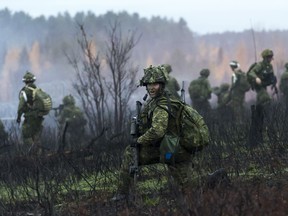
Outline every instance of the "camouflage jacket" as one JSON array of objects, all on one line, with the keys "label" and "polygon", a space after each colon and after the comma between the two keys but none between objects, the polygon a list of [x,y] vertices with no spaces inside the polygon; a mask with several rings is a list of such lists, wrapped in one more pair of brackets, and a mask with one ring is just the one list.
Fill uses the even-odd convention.
[{"label": "camouflage jacket", "polygon": [[249,74],[249,76],[253,78],[254,80],[258,77],[259,78],[260,78],[262,83],[261,84],[260,86],[255,83],[257,82],[254,81],[255,88],[256,90],[262,87],[266,88],[267,86],[271,85],[273,81],[275,78],[274,72],[272,64],[264,61],[260,61],[262,62],[258,62],[251,70]]},{"label": "camouflage jacket", "polygon": [[33,99],[32,90],[27,87],[36,88],[36,85],[32,83],[28,83],[30,84],[25,85],[21,90],[19,94],[19,101],[18,108],[17,112],[18,118],[21,117],[22,114],[29,115],[29,113],[32,113],[33,111],[31,108],[31,107],[33,104]]},{"label": "camouflage jacket", "polygon": [[189,94],[192,101],[194,100],[199,101],[206,101],[210,99],[211,97],[212,89],[210,85],[210,83],[207,77],[202,77],[202,76],[197,79],[192,81],[189,86]]},{"label": "camouflage jacket", "polygon": [[240,69],[235,71],[232,77],[231,93],[231,100],[235,101],[244,102],[245,98],[245,93],[250,90],[250,85],[248,81],[247,80],[246,74],[241,70]]},{"label": "camouflage jacket", "polygon": [[169,80],[167,82],[166,87],[171,94],[178,99],[180,99],[180,97],[178,93],[179,89],[180,91],[180,86],[176,79],[173,77],[169,76]]},{"label": "camouflage jacket", "polygon": [[166,133],[170,133],[175,134],[177,133],[176,124],[175,118],[170,118],[170,115],[176,115],[177,109],[174,104],[171,103],[169,107],[167,98],[164,94],[156,98],[149,99],[143,108],[143,110],[140,115],[141,121],[140,134],[142,134],[137,140],[138,143],[145,146],[152,145],[158,145]]},{"label": "camouflage jacket", "polygon": [[286,96],[284,97],[288,97],[288,70],[286,70],[281,76],[280,83],[279,87],[281,92]]}]

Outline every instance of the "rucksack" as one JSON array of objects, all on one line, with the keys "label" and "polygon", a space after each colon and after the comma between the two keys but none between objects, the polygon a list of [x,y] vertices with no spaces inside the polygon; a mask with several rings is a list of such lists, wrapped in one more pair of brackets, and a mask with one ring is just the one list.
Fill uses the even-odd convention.
[{"label": "rucksack", "polygon": [[200,78],[192,81],[189,86],[189,93],[192,100],[194,99],[199,100],[205,100],[209,98],[211,93],[209,89],[207,87],[205,83],[206,82],[205,80]]},{"label": "rucksack", "polygon": [[209,130],[203,118],[197,111],[187,104],[181,102],[180,108],[177,114],[176,118],[176,122],[179,126],[180,132],[179,137],[180,135],[180,145],[187,151],[192,154],[206,146],[209,144],[210,135],[209,134]]},{"label": "rucksack", "polygon": [[253,76],[251,76],[251,72],[253,68],[257,65],[257,62],[254,62],[253,65],[252,63],[248,69],[247,74],[247,80],[248,82],[251,86],[252,90],[254,90],[255,82],[255,80]]},{"label": "rucksack", "polygon": [[[189,105],[177,100],[167,99],[170,100],[171,106],[175,105],[178,109],[176,115],[172,115],[168,105],[168,112],[170,117],[174,118],[176,122],[177,132],[177,136],[170,134],[166,134],[161,142],[160,147],[160,155],[161,161],[164,161],[165,163],[169,163],[174,160],[174,155],[179,151],[179,145],[191,154],[201,150],[209,144],[210,137],[208,128],[202,116],[194,109]],[[161,105],[160,107],[164,109]]]},{"label": "rucksack", "polygon": [[32,99],[33,103],[32,104],[32,108],[38,111],[38,115],[40,116],[44,116],[48,114],[52,108],[52,100],[49,94],[44,91],[40,88],[36,88],[28,87],[32,92]]}]

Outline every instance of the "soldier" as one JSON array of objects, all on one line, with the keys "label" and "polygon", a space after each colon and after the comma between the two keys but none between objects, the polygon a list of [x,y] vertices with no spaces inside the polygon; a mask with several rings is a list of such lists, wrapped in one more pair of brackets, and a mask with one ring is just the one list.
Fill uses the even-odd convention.
[{"label": "soldier", "polygon": [[64,128],[66,123],[67,125],[67,129],[65,136],[66,135],[68,147],[69,150],[74,150],[82,144],[84,135],[85,135],[85,126],[87,122],[82,111],[76,105],[74,97],[72,95],[68,95],[63,98],[63,104],[62,109],[60,109],[59,113],[55,113],[58,117],[60,128]]},{"label": "soldier", "polygon": [[211,106],[210,105],[209,100],[211,97],[212,89],[209,82],[208,78],[210,74],[210,70],[208,69],[202,69],[200,72],[200,77],[197,79],[192,81],[189,86],[189,93],[192,103],[193,108],[197,110],[201,115],[205,117],[211,110]]},{"label": "soldier", "polygon": [[231,100],[230,93],[230,84],[226,83],[224,83],[217,87],[213,88],[213,92],[217,97],[218,98],[217,101],[218,106],[217,107],[218,116],[221,120],[230,121],[232,117],[231,116],[232,113],[231,108],[228,104],[230,104]]},{"label": "soldier", "polygon": [[24,144],[25,148],[29,148],[28,153],[37,152],[40,154],[42,150],[40,144],[40,138],[43,127],[42,124],[44,120],[44,117],[39,115],[38,110],[33,108],[33,89],[37,88],[34,83],[36,78],[31,72],[27,71],[22,80],[26,84],[21,90],[19,94],[19,100],[17,116],[17,123],[20,124],[21,122],[21,117],[24,113],[24,122],[22,125],[22,137]]},{"label": "soldier", "polygon": [[170,75],[171,71],[172,73],[172,69],[171,65],[167,64],[163,64],[162,66],[166,69],[167,73],[169,74],[168,79],[166,86],[166,88],[171,94],[171,95],[180,100],[180,95],[178,93],[179,89],[180,91],[180,86],[178,82],[175,78]]},{"label": "soldier", "polygon": [[285,70],[281,76],[279,88],[283,95],[283,101],[287,109],[288,99],[288,63],[286,63],[285,66]]},{"label": "soldier", "polygon": [[245,96],[246,92],[250,90],[250,85],[247,79],[245,72],[243,72],[240,68],[240,64],[236,61],[231,61],[230,64],[229,64],[233,72],[232,79],[232,83],[230,91],[230,96],[231,100],[229,104],[231,107],[233,112],[233,116],[235,119],[237,123],[241,123],[244,119],[245,107],[244,109]]},{"label": "soldier", "polygon": [[255,145],[263,143],[263,138],[264,120],[268,127],[268,135],[269,139],[273,138],[276,134],[274,129],[273,124],[271,104],[272,99],[267,91],[267,87],[270,86],[277,92],[276,84],[277,82],[271,62],[273,59],[273,51],[269,49],[266,49],[262,51],[261,55],[263,59],[262,61],[257,63],[247,72],[248,80],[250,80],[251,88],[257,92],[256,101],[256,106],[252,106],[252,114],[255,114],[252,117],[252,122],[250,130],[249,143],[250,146],[255,146]]},{"label": "soldier", "polygon": [[[168,112],[169,108],[169,104],[167,93],[165,90],[168,74],[166,74],[166,70],[161,66],[151,67],[144,69],[144,75],[139,84],[146,87],[147,92],[150,97],[143,108],[140,115],[141,120],[140,129],[140,137],[137,138],[136,143],[139,147],[139,165],[145,165],[159,163],[160,161],[160,143],[163,137],[166,132],[177,133],[175,126],[176,123],[175,118],[169,118],[170,114]],[[190,183],[189,175],[191,174],[192,170],[191,154],[187,152],[181,145],[178,152],[175,156],[175,163],[171,164],[168,164],[168,168],[175,181],[176,181],[183,191],[187,191]],[[131,146],[127,146],[124,153],[123,163],[120,170],[120,178],[119,193],[111,199],[116,200],[127,198],[129,191],[129,187],[131,183],[131,177],[129,174],[129,166],[133,160],[133,149]],[[177,111],[174,106],[171,107],[171,113],[175,113]]]},{"label": "soldier", "polygon": [[7,142],[8,136],[8,135],[6,131],[5,132],[5,127],[2,121],[0,119],[0,144],[5,144],[6,140]]}]

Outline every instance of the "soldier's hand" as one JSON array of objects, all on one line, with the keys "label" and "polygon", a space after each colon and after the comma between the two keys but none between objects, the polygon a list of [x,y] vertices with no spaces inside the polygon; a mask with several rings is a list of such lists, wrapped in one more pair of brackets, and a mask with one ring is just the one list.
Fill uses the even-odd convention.
[{"label": "soldier's hand", "polygon": [[137,142],[137,138],[135,139],[133,139],[130,145],[132,147],[136,147],[140,144]]},{"label": "soldier's hand", "polygon": [[261,85],[262,82],[260,78],[258,76],[255,80],[256,84]]},{"label": "soldier's hand", "polygon": [[20,119],[18,116],[16,121],[19,125],[21,121],[21,116]]}]

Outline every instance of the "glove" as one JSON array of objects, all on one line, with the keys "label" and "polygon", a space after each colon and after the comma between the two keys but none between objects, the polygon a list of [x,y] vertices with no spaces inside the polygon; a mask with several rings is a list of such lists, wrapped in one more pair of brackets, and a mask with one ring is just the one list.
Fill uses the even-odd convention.
[{"label": "glove", "polygon": [[17,122],[19,125],[21,121],[21,117],[17,117],[16,123]]},{"label": "glove", "polygon": [[136,147],[140,145],[137,141],[137,138],[134,138],[131,143],[130,146],[132,147]]}]

